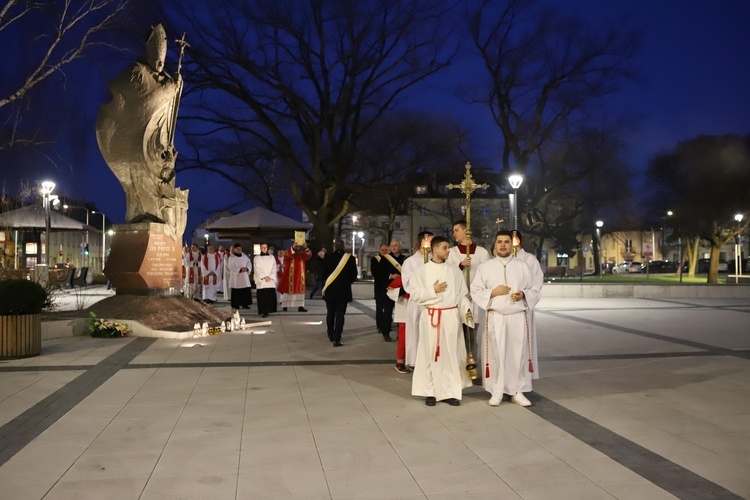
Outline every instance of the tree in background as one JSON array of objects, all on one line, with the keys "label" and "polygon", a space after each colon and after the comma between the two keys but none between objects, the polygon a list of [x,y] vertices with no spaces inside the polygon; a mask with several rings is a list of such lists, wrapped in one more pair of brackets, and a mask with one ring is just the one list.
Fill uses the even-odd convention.
[{"label": "tree in background", "polygon": [[[284,166],[291,197],[313,223],[313,236],[321,241],[332,241],[334,224],[347,212],[358,183],[365,179],[363,165],[373,166],[362,146],[364,139],[405,93],[447,65],[454,53],[445,49],[448,8],[439,0],[396,1],[378,0],[351,2],[328,0],[292,0],[266,1],[226,0],[198,12],[179,6],[182,16],[172,24],[190,24],[185,30],[192,33],[190,91],[183,102],[190,108],[182,115],[204,139],[240,143],[256,158],[272,159]],[[211,158],[202,159],[215,168],[225,168]]]},{"label": "tree in background", "polygon": [[[527,178],[519,191],[519,208],[523,211],[533,207],[527,232],[543,240],[580,213],[569,187],[580,182],[582,174],[578,165],[570,165],[561,151],[572,137],[585,140],[586,130],[603,110],[597,107],[603,97],[616,92],[621,81],[633,75],[629,65],[639,46],[639,36],[618,26],[606,29],[588,27],[578,20],[561,16],[550,9],[537,8],[535,2],[526,0],[511,0],[492,2],[476,0],[467,6],[470,38],[487,71],[487,78],[481,90],[470,91],[469,100],[487,105],[502,136],[502,168],[505,174],[513,168]],[[608,166],[600,164],[588,164],[597,168],[587,176],[601,178]],[[618,144],[615,136],[609,143]]]},{"label": "tree in background", "polygon": [[29,107],[26,99],[30,93],[51,79],[59,79],[59,83],[64,86],[66,78],[66,70],[89,53],[94,47],[104,45],[103,35],[114,27],[118,18],[126,9],[128,0],[70,0],[33,2],[25,0],[8,0],[0,9],[0,42],[7,57],[3,61],[5,78],[0,81],[0,119],[2,123],[0,130],[0,150],[20,146],[33,145],[50,140],[40,134],[37,128],[41,120],[24,119]]},{"label": "tree in background", "polygon": [[[658,155],[649,163],[648,176],[652,182],[655,207],[661,214],[670,209],[674,213],[672,223],[685,238],[695,235],[711,243],[711,259],[708,277],[708,283],[716,283],[718,279],[718,264],[721,247],[730,242],[748,226],[748,216],[740,226],[734,219],[735,213],[747,214],[750,208],[750,136],[724,135],[720,136],[701,136],[679,143],[674,151]],[[694,255],[691,265],[694,273]]]}]

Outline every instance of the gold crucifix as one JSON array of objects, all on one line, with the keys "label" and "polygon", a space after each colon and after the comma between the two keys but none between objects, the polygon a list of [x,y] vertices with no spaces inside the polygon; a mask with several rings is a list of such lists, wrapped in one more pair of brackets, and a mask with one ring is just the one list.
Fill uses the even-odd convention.
[{"label": "gold crucifix", "polygon": [[482,184],[476,184],[470,172],[471,168],[470,162],[467,162],[465,166],[465,174],[460,184],[447,184],[446,188],[453,189],[458,189],[466,195],[466,209],[465,213],[466,223],[466,236],[467,256],[469,253],[469,248],[472,242],[471,237],[472,233],[471,228],[471,217],[470,213],[471,205],[471,194],[477,189],[482,188],[486,189],[490,186],[486,183]]}]

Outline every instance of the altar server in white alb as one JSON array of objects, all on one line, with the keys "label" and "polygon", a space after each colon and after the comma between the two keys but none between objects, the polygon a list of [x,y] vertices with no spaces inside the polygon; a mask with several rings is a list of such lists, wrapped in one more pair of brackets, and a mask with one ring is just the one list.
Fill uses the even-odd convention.
[{"label": "altar server in white alb", "polygon": [[192,244],[190,248],[183,256],[183,265],[185,268],[185,278],[183,286],[183,292],[185,297],[196,300],[201,298],[201,264],[200,266],[201,255],[197,244]]},{"label": "altar server in white alb", "polygon": [[417,354],[412,383],[412,395],[425,397],[426,406],[434,406],[437,401],[444,401],[452,406],[459,406],[462,398],[462,389],[473,385],[464,368],[466,356],[466,351],[462,325],[471,306],[467,296],[468,290],[462,272],[455,266],[446,262],[450,251],[448,238],[434,237],[431,241],[432,259],[413,275],[410,286],[410,300],[425,307],[420,318]]},{"label": "altar server in white alb", "polygon": [[252,302],[251,291],[251,283],[250,276],[252,272],[252,263],[247,255],[243,253],[240,243],[235,243],[232,248],[232,253],[229,258],[227,263],[229,270],[229,284],[231,296],[231,305],[232,309],[248,309]]},{"label": "altar server in white alb", "polygon": [[[411,280],[415,273],[423,267],[431,256],[429,253],[430,242],[434,235],[429,231],[423,231],[418,234],[416,239],[417,245],[414,249],[414,254],[404,260],[401,266],[402,286],[407,294],[411,292],[410,287]],[[419,335],[419,319],[424,306],[410,300],[407,304],[407,317],[405,323],[405,364],[409,367],[413,367],[416,360]],[[426,251],[428,255],[426,260],[424,256]]]},{"label": "altar server in white alb", "polygon": [[483,387],[491,393],[490,406],[498,406],[506,393],[511,396],[511,402],[523,406],[531,406],[530,402],[523,393],[532,391],[532,378],[538,378],[537,342],[535,332],[531,327],[529,315],[541,298],[541,291],[535,286],[530,266],[512,255],[512,235],[510,231],[502,230],[497,233],[494,246],[494,258],[480,266],[471,284],[471,295],[474,302],[486,312],[486,328],[484,334],[484,346]]},{"label": "altar server in white alb", "polygon": [[271,313],[277,312],[277,304],[276,289],[278,277],[276,259],[274,255],[270,255],[268,251],[269,247],[264,243],[260,245],[261,254],[254,257],[253,263],[254,269],[254,278],[256,285],[256,289],[258,309],[258,314],[265,318]]},{"label": "altar server in white alb", "polygon": [[223,271],[223,259],[221,255],[214,251],[213,245],[208,245],[206,253],[201,260],[201,274],[203,278],[203,286],[202,297],[204,301],[210,304],[217,301],[217,295],[221,286],[221,278]]},{"label": "altar server in white alb", "polygon": [[[469,239],[467,232],[467,224],[466,220],[458,220],[453,223],[453,235],[457,245],[451,248],[447,262],[456,265],[462,270],[465,279],[468,272],[469,278],[468,284],[473,279],[480,265],[490,260],[490,254],[486,249],[473,243],[467,247]],[[471,346],[474,355],[477,362],[481,364],[482,360],[482,340],[484,329],[484,311],[473,303],[472,312],[474,319],[474,337],[475,343]],[[469,333],[468,329],[465,329],[465,336]],[[479,379],[482,375],[478,372]]]}]

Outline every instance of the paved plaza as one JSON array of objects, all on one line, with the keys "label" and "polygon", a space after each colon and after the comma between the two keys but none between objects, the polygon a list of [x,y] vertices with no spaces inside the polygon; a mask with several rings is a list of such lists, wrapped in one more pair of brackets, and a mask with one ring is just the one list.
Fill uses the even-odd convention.
[{"label": "paved plaza", "polygon": [[[349,499],[372,498],[401,499],[567,499],[749,498],[750,486],[750,299],[677,300],[544,298],[538,310],[540,373],[528,409],[506,402],[490,408],[488,394],[476,387],[466,390],[460,408],[441,403],[432,408],[410,395],[411,376],[394,371],[395,343],[385,343],[375,329],[373,300],[358,300],[349,306],[342,347],[334,348],[325,336],[323,300],[308,301],[308,313],[292,311],[271,316],[272,324],[249,331],[185,340],[130,338],[112,340],[72,337],[45,341],[40,357],[0,362],[0,498],[7,499]],[[243,316],[257,320],[255,305]]]}]

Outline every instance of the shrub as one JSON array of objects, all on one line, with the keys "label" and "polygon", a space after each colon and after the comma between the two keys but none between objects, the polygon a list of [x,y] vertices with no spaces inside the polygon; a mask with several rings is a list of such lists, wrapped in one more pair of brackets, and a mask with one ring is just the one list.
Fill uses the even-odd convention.
[{"label": "shrub", "polygon": [[13,315],[36,314],[40,313],[49,303],[49,296],[46,290],[40,285],[34,282],[22,279],[12,279],[10,280],[0,281],[0,315]]}]

